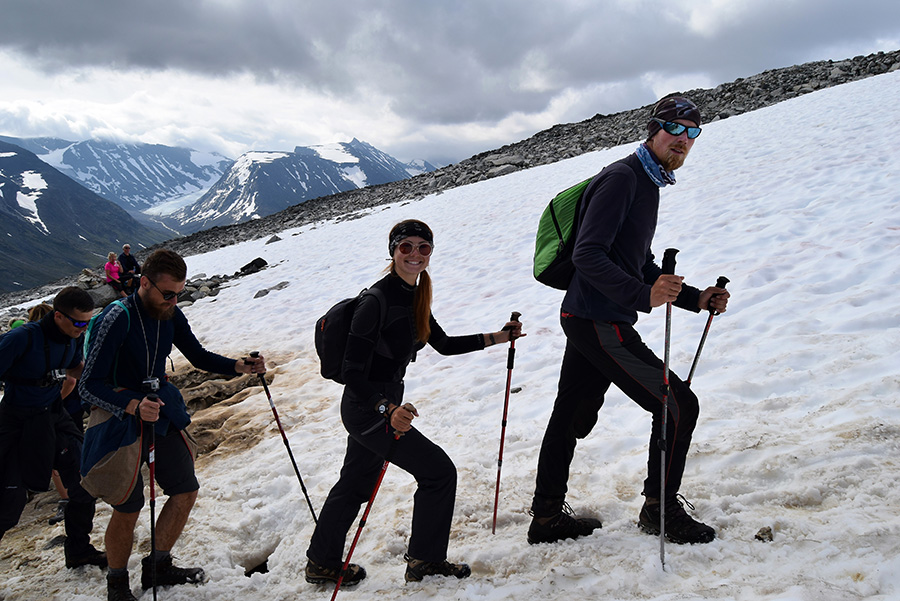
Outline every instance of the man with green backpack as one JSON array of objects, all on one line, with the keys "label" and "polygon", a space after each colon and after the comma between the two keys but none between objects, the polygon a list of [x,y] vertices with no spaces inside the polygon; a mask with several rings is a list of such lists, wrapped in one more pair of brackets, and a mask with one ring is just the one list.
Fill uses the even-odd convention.
[{"label": "man with green backpack", "polygon": [[[648,138],[632,155],[611,164],[582,186],[575,215],[574,245],[569,244],[571,263],[560,287],[567,289],[561,308],[561,323],[567,338],[555,403],[541,446],[528,540],[532,544],[587,536],[602,525],[598,519],[574,516],[565,501],[569,468],[578,438],[585,438],[595,424],[607,390],[612,383],[652,415],[647,475],[642,492],[646,499],[638,520],[642,530],[659,535],[661,498],[664,494],[666,537],[676,543],[706,543],[716,538],[714,529],[691,518],[677,498],[691,437],[700,410],[696,395],[673,373],[664,390],[664,363],[644,344],[634,327],[638,314],[669,303],[696,312],[709,309],[724,312],[729,294],[724,288],[710,287],[703,291],[684,284],[681,276],[663,273],[650,250],[657,223],[660,188],[675,184],[674,171],[682,165],[700,132],[701,116],[697,107],[687,98],[671,96],[657,102],[648,123]],[[660,441],[665,441],[665,467],[660,452]],[[535,275],[542,282],[538,261],[536,251]],[[668,420],[663,420],[664,406],[668,407]],[[665,468],[665,486],[660,482]]]}]

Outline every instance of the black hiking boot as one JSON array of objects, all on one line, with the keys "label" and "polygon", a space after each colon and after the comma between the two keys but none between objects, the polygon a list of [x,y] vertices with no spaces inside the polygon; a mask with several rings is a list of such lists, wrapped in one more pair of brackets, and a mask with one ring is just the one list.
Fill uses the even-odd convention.
[{"label": "black hiking boot", "polygon": [[48,521],[49,525],[54,525],[61,522],[65,520],[65,513],[66,507],[69,502],[68,499],[61,499],[58,503],[55,513]]},{"label": "black hiking boot", "polygon": [[70,569],[88,565],[93,565],[101,568],[106,568],[108,564],[106,554],[89,545],[88,549],[83,553],[77,555],[66,553],[65,563],[66,567]]},{"label": "black hiking boot", "polygon": [[[679,495],[666,501],[665,531],[666,539],[676,544],[710,543],[716,538],[715,530],[711,527],[695,520],[688,514],[684,507],[685,503],[690,510],[696,509],[683,496]],[[639,516],[639,527],[646,533],[658,536],[660,532],[660,502],[655,499],[647,498]]]},{"label": "black hiking boot", "polygon": [[129,583],[129,577],[127,573],[120,575],[107,574],[107,601],[137,601],[130,588]]},{"label": "black hiking boot", "polygon": [[[186,584],[199,584],[204,581],[205,573],[201,568],[183,568],[174,566],[171,555],[156,561],[156,586],[166,586]],[[141,585],[144,590],[154,587],[152,556],[147,556],[141,560],[142,568]]]},{"label": "black hiking boot", "polygon": [[412,558],[408,555],[403,556],[407,561],[407,568],[405,574],[405,580],[408,582],[419,582],[426,576],[432,575],[447,576],[453,576],[460,579],[470,576],[471,570],[466,563],[454,564],[448,561],[438,562],[429,562]]},{"label": "black hiking boot", "polygon": [[528,531],[527,538],[529,544],[550,543],[566,539],[573,539],[591,534],[594,530],[602,527],[601,521],[594,518],[577,518],[566,502],[559,514],[549,517],[540,517],[534,516]]},{"label": "black hiking boot", "polygon": [[[308,583],[313,584],[320,584],[337,583],[340,577],[342,566],[337,568],[328,568],[317,563],[312,560],[308,560],[305,571],[305,578]],[[342,586],[352,586],[357,584],[363,580],[366,576],[366,572],[364,568],[356,564],[350,563],[345,574],[342,582]]]}]

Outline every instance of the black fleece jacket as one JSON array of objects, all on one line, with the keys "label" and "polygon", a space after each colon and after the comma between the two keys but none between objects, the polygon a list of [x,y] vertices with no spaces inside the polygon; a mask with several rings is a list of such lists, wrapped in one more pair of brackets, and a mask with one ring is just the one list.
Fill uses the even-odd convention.
[{"label": "black fleece jacket", "polygon": [[[562,312],[597,321],[616,321],[634,324],[638,320],[637,311],[650,313],[650,289],[663,271],[654,261],[651,247],[657,223],[659,203],[659,188],[647,175],[635,153],[607,166],[593,179],[584,192],[580,225],[573,253],[575,273],[562,303]],[[675,305],[699,313],[698,303],[700,291],[692,286],[684,285]]]},{"label": "black fleece jacket", "polygon": [[[416,329],[413,313],[413,301],[416,287],[409,285],[396,275],[390,273],[371,287],[382,291],[387,307],[384,322],[379,330],[382,312],[381,302],[375,295],[366,295],[361,299],[353,316],[342,369],[342,376],[352,397],[374,409],[382,397],[380,384],[402,382],[408,365],[415,357],[416,352],[426,345],[416,340]],[[483,349],[485,343],[481,334],[450,337],[446,333],[431,315],[430,320],[431,333],[427,343],[442,355],[456,355]]]}]

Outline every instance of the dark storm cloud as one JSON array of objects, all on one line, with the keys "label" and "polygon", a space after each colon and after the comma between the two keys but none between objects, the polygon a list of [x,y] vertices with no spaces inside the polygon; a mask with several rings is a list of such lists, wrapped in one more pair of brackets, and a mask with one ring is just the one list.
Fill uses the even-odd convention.
[{"label": "dark storm cloud", "polygon": [[[103,0],[5,2],[0,21],[0,46],[28,56],[49,72],[82,66],[159,70],[174,69],[212,76],[242,73],[324,94],[389,97],[396,113],[423,123],[495,122],[515,112],[529,114],[543,111],[560,92],[613,81],[627,85],[636,96],[643,74],[704,74],[713,81],[727,81],[766,69],[811,60],[829,49],[874,44],[878,36],[897,38],[900,27],[900,3],[862,0],[850,5],[843,0],[800,0],[793,2],[733,2],[733,19],[720,3],[673,1],[594,2],[555,0],[437,1],[339,0],[332,2],[298,2],[294,0],[157,0],[150,2]],[[697,11],[696,29],[687,25],[690,10]],[[705,17],[724,12],[725,16],[704,24]]]}]

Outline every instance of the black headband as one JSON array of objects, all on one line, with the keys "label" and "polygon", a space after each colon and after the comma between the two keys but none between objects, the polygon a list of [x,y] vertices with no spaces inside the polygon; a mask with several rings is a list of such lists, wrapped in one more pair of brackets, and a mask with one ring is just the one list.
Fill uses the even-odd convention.
[{"label": "black headband", "polygon": [[392,229],[389,236],[389,254],[393,256],[394,251],[399,244],[401,240],[413,236],[417,236],[422,238],[433,245],[433,234],[429,227],[421,221],[413,220],[408,220],[395,225]]}]

